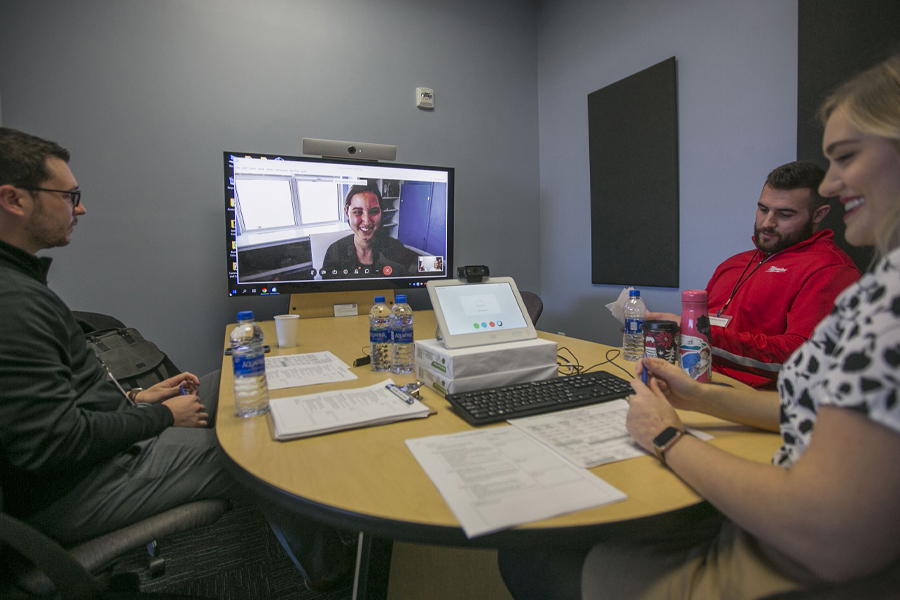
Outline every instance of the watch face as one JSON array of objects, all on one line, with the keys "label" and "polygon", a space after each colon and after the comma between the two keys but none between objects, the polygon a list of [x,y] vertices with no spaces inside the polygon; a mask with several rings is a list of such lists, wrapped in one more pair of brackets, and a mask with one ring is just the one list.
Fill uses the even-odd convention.
[{"label": "watch face", "polygon": [[670,426],[661,433],[653,440],[653,444],[659,447],[663,447],[676,436],[681,432],[678,429]]}]

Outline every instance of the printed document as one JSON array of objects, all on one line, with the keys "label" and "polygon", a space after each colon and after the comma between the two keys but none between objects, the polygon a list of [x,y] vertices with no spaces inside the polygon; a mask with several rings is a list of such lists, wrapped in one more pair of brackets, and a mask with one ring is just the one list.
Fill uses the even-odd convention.
[{"label": "printed document", "polygon": [[[565,457],[576,465],[586,469],[613,462],[650,454],[636,443],[626,429],[626,417],[629,406],[627,400],[616,400],[609,402],[536,416],[508,420],[511,425]],[[695,436],[703,440],[713,439],[710,435],[690,428],[686,429]]]},{"label": "printed document", "polygon": [[392,380],[388,379],[383,382],[366,387],[275,399],[270,400],[270,412],[277,440],[289,440],[348,429],[391,423],[407,419],[428,417],[430,411],[428,407],[396,388],[390,389],[388,385],[394,386]]},{"label": "printed document", "polygon": [[626,495],[591,473],[577,467],[515,428],[507,426],[446,435],[406,440],[406,444],[459,521],[464,532],[470,538],[567,513],[624,500]]},{"label": "printed document", "polygon": [[350,371],[350,367],[328,351],[320,352],[266,357],[266,373],[268,389],[273,390],[326,383],[356,380],[358,377]]}]

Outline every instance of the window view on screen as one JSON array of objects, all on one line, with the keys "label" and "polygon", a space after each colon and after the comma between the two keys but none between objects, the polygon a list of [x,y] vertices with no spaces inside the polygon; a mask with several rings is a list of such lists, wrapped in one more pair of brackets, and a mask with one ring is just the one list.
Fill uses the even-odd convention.
[{"label": "window view on screen", "polygon": [[454,335],[484,332],[495,330],[524,328],[528,326],[514,295],[511,286],[507,283],[489,284],[491,283],[440,287],[435,290],[444,314],[449,334]]},{"label": "window view on screen", "polygon": [[320,290],[335,284],[334,289],[423,286],[428,279],[445,279],[452,270],[452,210],[453,168],[448,168],[225,152],[226,235],[229,250],[228,271],[230,295],[262,295]]}]

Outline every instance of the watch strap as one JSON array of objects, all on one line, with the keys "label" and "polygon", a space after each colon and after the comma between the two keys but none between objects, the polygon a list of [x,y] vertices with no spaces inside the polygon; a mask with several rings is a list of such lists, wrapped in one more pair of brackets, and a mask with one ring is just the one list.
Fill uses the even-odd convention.
[{"label": "watch strap", "polygon": [[664,467],[668,468],[666,457],[666,452],[685,436],[686,431],[673,427],[668,427],[653,440],[655,454]]}]

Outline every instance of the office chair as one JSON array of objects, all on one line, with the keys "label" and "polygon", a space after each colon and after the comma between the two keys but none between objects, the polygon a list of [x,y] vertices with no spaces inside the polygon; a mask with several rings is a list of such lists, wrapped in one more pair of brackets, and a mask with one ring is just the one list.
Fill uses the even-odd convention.
[{"label": "office chair", "polygon": [[[109,572],[115,559],[127,551],[150,544],[163,536],[209,524],[217,520],[231,506],[226,500],[201,500],[177,507],[149,518],[66,549],[44,534],[2,511],[2,496],[0,496],[0,551],[4,580],[0,584],[0,598],[49,598],[58,597],[64,600],[74,599],[131,598],[179,599],[183,596],[138,593],[138,577],[128,573],[110,578]],[[160,565],[158,556],[150,560],[158,569]]]},{"label": "office chair", "polygon": [[531,292],[524,291],[520,291],[520,295],[524,303],[534,325],[536,326],[543,309],[543,304],[541,299],[538,295]]}]

